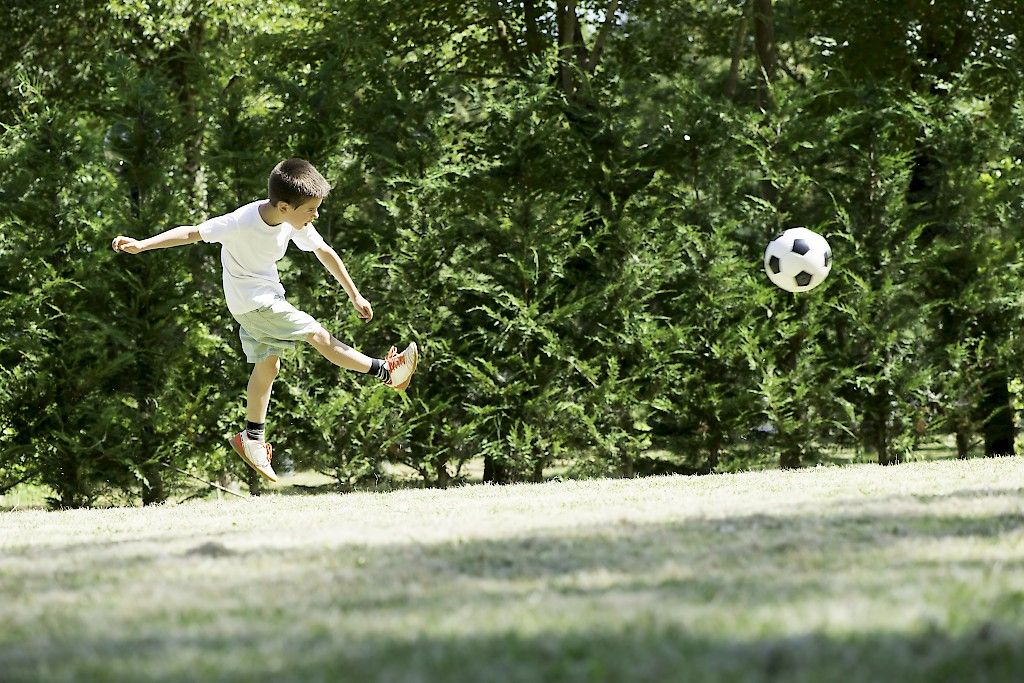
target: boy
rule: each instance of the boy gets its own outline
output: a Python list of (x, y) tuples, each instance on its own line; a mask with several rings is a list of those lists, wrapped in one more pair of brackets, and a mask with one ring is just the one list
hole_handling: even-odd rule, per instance
[(247, 387), (247, 428), (229, 439), (232, 447), (246, 463), (270, 481), (278, 481), (271, 464), (272, 446), (263, 439), (272, 386), (280, 368), (280, 354), (299, 340), (306, 341), (331, 362), (346, 369), (374, 375), (394, 390), (405, 391), (418, 362), (418, 350), (414, 341), (399, 355), (393, 346), (384, 359), (371, 358), (338, 341), (312, 317), (290, 305), (285, 299), (276, 264), (284, 255), (290, 240), (303, 251), (313, 251), (322, 264), (344, 288), (360, 318), (369, 323), (373, 316), (371, 304), (360, 294), (337, 253), (321, 237), (311, 222), (318, 218), (318, 209), (331, 188), (323, 176), (307, 161), (294, 158), (279, 162), (268, 179), (268, 200), (254, 202), (195, 226), (179, 226), (142, 241), (120, 235), (111, 242), (114, 251), (131, 254), (203, 241), (220, 243), (224, 293), (229, 310), (240, 326), (239, 335), (248, 362), (254, 365)]

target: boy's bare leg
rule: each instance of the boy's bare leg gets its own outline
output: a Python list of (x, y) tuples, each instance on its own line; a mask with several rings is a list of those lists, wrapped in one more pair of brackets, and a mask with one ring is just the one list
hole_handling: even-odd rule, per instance
[(231, 446), (244, 461), (268, 480), (277, 482), (278, 478), (272, 466), (272, 446), (264, 440), (264, 429), (273, 383), (280, 369), (280, 361), (278, 356), (270, 356), (254, 365), (247, 388), (247, 424), (246, 429), (234, 435), (230, 440)]
[(367, 374), (372, 366), (372, 359), (364, 354), (339, 341), (324, 329), (317, 331), (306, 336), (306, 341), (312, 345), (315, 349), (331, 362), (343, 368)]
[(272, 387), (280, 369), (280, 360), (278, 356), (271, 356), (255, 364), (248, 383), (247, 392), (247, 421), (260, 424), (266, 422)]

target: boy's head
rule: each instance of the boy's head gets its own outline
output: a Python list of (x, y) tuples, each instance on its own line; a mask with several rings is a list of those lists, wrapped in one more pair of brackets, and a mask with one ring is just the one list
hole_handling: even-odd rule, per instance
[(268, 198), (272, 206), (279, 209), (279, 203), (284, 202), (292, 209), (297, 209), (314, 199), (317, 205), (329, 194), (331, 187), (324, 177), (307, 161), (297, 158), (291, 158), (277, 164), (271, 172), (268, 182)]

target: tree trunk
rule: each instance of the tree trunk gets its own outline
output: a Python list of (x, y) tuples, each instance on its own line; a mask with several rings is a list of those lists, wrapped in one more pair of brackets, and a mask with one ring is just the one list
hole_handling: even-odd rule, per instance
[[(777, 64), (772, 0), (751, 0), (753, 9), (755, 51), (758, 59), (759, 71), (757, 105), (762, 111), (767, 112), (774, 108), (770, 87), (776, 78)], [(773, 205), (778, 206), (778, 192), (771, 179), (765, 178), (759, 182), (760, 197)]]
[(863, 438), (864, 442), (868, 447), (876, 452), (878, 465), (892, 465), (902, 463), (902, 454), (891, 452), (892, 436), (890, 424), (893, 419), (889, 398), (892, 388), (886, 381), (878, 386), (873, 396), (869, 397), (865, 412), (865, 418), (863, 424), (864, 433)]
[(511, 482), (511, 477), (508, 469), (504, 466), (496, 462), (493, 456), (485, 455), (484, 460), (484, 469), (482, 481), (485, 483), (502, 484), (506, 484)]
[(540, 55), (544, 49), (544, 43), (538, 23), (541, 15), (534, 0), (524, 0), (523, 7), (523, 15), (525, 27), (525, 37), (527, 49), (530, 55), (535, 56)]
[(574, 74), (575, 63), (574, 62), (577, 24), (575, 0), (569, 0), (557, 3), (558, 30), (559, 80), (561, 91), (571, 100), (576, 91), (576, 78)]
[(59, 486), (52, 486), (59, 495), (58, 509), (70, 509), (86, 507), (90, 504), (90, 496), (88, 492), (86, 483), (81, 475), (77, 455), (62, 449)]
[(867, 439), (870, 448), (876, 452), (877, 463), (881, 465), (899, 464), (899, 457), (890, 454), (890, 440), (888, 431), (888, 411), (881, 407), (877, 407), (877, 401), (868, 409), (872, 416), (865, 422), (868, 430)]
[(204, 125), (199, 113), (193, 85), (188, 69), (191, 60), (195, 60), (201, 54), (206, 30), (203, 16), (195, 16), (191, 20), (184, 44), (175, 46), (171, 62), (171, 74), (177, 85), (179, 102), (188, 136), (185, 147), (185, 157), (184, 170), (190, 180), (193, 196), (193, 205), (198, 207), (201, 220), (207, 217), (208, 196), (205, 169), (202, 163), (204, 132)]
[(261, 476), (250, 467), (246, 466), (246, 471), (245, 480), (251, 496), (259, 496), (262, 492), (262, 485)]
[(151, 462), (143, 466), (142, 470), (145, 477), (142, 492), (142, 501), (144, 506), (149, 505), (162, 503), (166, 501), (166, 492), (161, 473), (156, 464)]
[(708, 454), (701, 472), (708, 474), (713, 474), (719, 463), (724, 437), (721, 432), (721, 426), (716, 426), (711, 429), (713, 429), (711, 438), (708, 445)]
[(983, 430), (985, 453), (987, 457), (1010, 455), (1014, 455), (1015, 426), (1007, 373), (1003, 371), (996, 371), (988, 374), (982, 383), (982, 395), (979, 408), (983, 417)]
[(734, 99), (738, 81), (740, 64), (742, 60), (752, 15), (754, 0), (747, 0), (742, 17), (735, 33), (730, 68), (725, 88), (725, 94), (730, 99)]
[(778, 64), (775, 38), (772, 0), (754, 0), (754, 23), (755, 47), (761, 71), (761, 76), (758, 93), (758, 103), (761, 108), (767, 110), (772, 104), (770, 92), (770, 86), (776, 78)]
[(438, 488), (445, 489), (450, 485), (451, 480), (451, 476), (447, 468), (446, 463), (442, 461), (442, 462), (436, 464), (436, 479), (435, 483)]
[(546, 458), (541, 457), (534, 462), (531, 475), (531, 481), (535, 483), (544, 482), (543, 471)]
[(957, 452), (957, 457), (960, 459), (967, 459), (969, 455), (970, 441), (970, 432), (965, 426), (956, 428), (955, 437)]
[[(781, 447), (779, 467), (783, 469), (793, 469), (801, 467), (803, 455), (805, 450), (805, 435), (798, 430), (794, 433), (779, 433)], [(780, 363), (781, 367), (786, 368), (791, 375), (795, 374), (798, 368), (800, 354), (808, 333), (806, 326), (801, 326), (798, 332), (789, 339), (788, 344)], [(804, 424), (807, 410), (804, 405), (793, 408), (792, 422), (798, 424)], [(800, 298), (796, 305), (799, 317), (804, 320), (807, 315), (807, 298)]]
[(801, 467), (802, 462), (802, 450), (799, 443), (791, 439), (784, 447), (780, 454), (780, 461), (779, 465), (781, 469), (797, 469)]
[[(166, 501), (166, 494), (161, 472), (155, 459), (162, 437), (157, 428), (157, 396), (165, 377), (154, 367), (150, 365), (148, 350), (160, 348), (163, 341), (161, 335), (162, 325), (144, 322), (137, 327), (139, 335), (134, 352), (131, 375), (131, 393), (138, 407), (136, 424), (137, 442), (132, 458), (143, 474), (142, 501), (144, 505), (158, 504)], [(157, 294), (146, 288), (138, 293), (136, 303), (136, 321), (152, 321), (154, 317), (151, 301)], [(153, 263), (142, 260), (126, 262), (125, 266), (142, 282), (152, 281)]]

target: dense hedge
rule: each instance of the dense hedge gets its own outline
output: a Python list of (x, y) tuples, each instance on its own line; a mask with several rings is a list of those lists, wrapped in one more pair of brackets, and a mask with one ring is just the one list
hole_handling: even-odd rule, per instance
[[(0, 492), (22, 481), (46, 484), (60, 506), (89, 505), (103, 495), (161, 501), (186, 482), (180, 472), (253, 478), (226, 450), (223, 436), (242, 421), (247, 368), (220, 293), (217, 250), (209, 244), (120, 258), (107, 245), (118, 232), (141, 237), (229, 210), (264, 195), (267, 172), (281, 158), (298, 154), (314, 161), (335, 186), (318, 224), (378, 313), (370, 326), (357, 321), (342, 291), (310, 255), (292, 250), (280, 267), (291, 300), (372, 356), (415, 338), (424, 358), (405, 398), (329, 364), (307, 348), (287, 359), (273, 398), (269, 429), (282, 465), (321, 470), (348, 488), (381, 477), (384, 462), (407, 464), (432, 486), (459, 480), (469, 459), (484, 456), (488, 481), (536, 479), (557, 459), (578, 475), (706, 472), (769, 462), (788, 467), (815, 463), (834, 445), (867, 449), (883, 463), (900, 462), (921, 440), (953, 433), (964, 456), (977, 438), (987, 454), (1012, 453), (1022, 353), (1021, 226), (1024, 9), (1014, 0), (780, 2), (768, 0), (664, 2), (321, 2), (70, 0), (43, 12), (32, 2), (11, 2), (0, 13), (8, 30), (0, 44)], [(798, 224), (827, 235), (836, 256), (831, 280), (808, 295), (795, 296), (773, 289), (761, 271), (761, 252), (773, 233)]]

